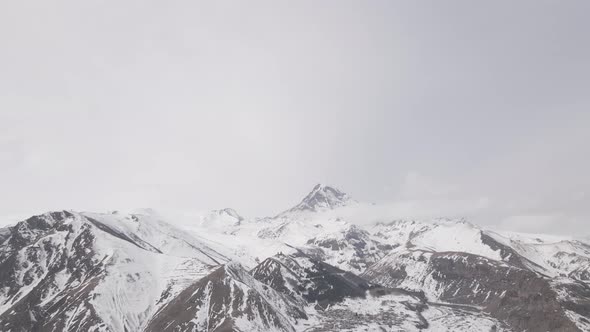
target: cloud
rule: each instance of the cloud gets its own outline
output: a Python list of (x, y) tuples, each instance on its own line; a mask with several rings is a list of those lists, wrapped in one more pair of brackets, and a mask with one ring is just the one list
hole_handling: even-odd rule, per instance
[(578, 237), (588, 237), (590, 234), (585, 228), (581, 227), (587, 220), (578, 216), (572, 216), (555, 214), (557, 215), (519, 215), (509, 216), (501, 220), (500, 223), (495, 226), (497, 229), (520, 232), (538, 234), (549, 233), (567, 235)]
[[(569, 223), (568, 230), (589, 231), (590, 203), (587, 193), (590, 186), (590, 112), (590, 46), (586, 41), (590, 23), (586, 16), (590, 2), (556, 3), (527, 0), (514, 3), (490, 2), (482, 6), (459, 1), (425, 3), (385, 1), (328, 3), (321, 6), (310, 0), (287, 5), (273, 1), (261, 6), (189, 2), (124, 2), (114, 10), (106, 3), (63, 0), (51, 5), (13, 1), (0, 4), (0, 38), (4, 41), (0, 65), (0, 213), (6, 214), (53, 209), (107, 209), (142, 206), (177, 209), (200, 209), (232, 207), (247, 216), (272, 215), (296, 203), (316, 182), (333, 183), (360, 200), (379, 202), (376, 217), (466, 216), (477, 223), (536, 231), (535, 225), (549, 232), (562, 232), (561, 222)], [(552, 216), (552, 221), (515, 223), (516, 216)]]
[(415, 199), (419, 198), (424, 199), (429, 199), (453, 196), (451, 195), (457, 191), (457, 186), (446, 183), (441, 180), (426, 176), (415, 171), (411, 171), (406, 174), (400, 190), (400, 196), (404, 198)]
[(335, 213), (340, 216), (353, 223), (364, 225), (380, 222), (388, 222), (396, 220), (428, 220), (440, 218), (460, 219), (475, 215), (489, 208), (489, 202), (487, 198), (479, 198), (477, 199), (438, 199), (416, 200), (402, 200), (393, 202), (372, 204), (361, 203), (354, 205), (341, 208)]

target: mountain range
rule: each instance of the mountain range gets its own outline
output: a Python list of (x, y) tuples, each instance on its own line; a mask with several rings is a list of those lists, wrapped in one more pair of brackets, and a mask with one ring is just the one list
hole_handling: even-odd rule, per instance
[(276, 216), (250, 219), (229, 208), (193, 215), (178, 215), (146, 209), (128, 213), (117, 212), (103, 213), (56, 211), (37, 215), (0, 230), (0, 331), (97, 331), (107, 332), (176, 331), (492, 331), (590, 331), (590, 243), (571, 237), (503, 232), (484, 229), (461, 219), (411, 220), (391, 220), (387, 222), (356, 224), (349, 221), (344, 212), (363, 205), (336, 188), (319, 184), (300, 203)]

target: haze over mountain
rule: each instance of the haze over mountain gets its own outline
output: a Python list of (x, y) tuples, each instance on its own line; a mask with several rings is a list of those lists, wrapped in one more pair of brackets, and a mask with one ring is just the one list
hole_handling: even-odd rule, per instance
[(584, 0), (469, 3), (465, 1), (333, 1), (321, 7), (315, 1), (238, 3), (131, 1), (114, 5), (104, 2), (61, 0), (56, 3), (7, 1), (0, 3), (0, 73), (0, 215), (28, 215), (42, 211), (66, 209), (97, 211), (149, 207), (177, 210), (222, 208), (229, 205), (247, 217), (275, 215), (293, 204), (312, 182), (332, 183), (345, 188), (359, 200), (387, 205), (401, 217), (466, 217), (476, 223), (520, 231), (568, 234), (590, 231), (589, 161), (590, 83), (589, 2)]
[(590, 332), (590, 221), (590, 1), (344, 0), (254, 1), (121, 1), (0, 1), (0, 332), (475, 332)]
[(424, 331), (582, 331), (590, 329), (590, 242), (567, 237), (491, 231), (474, 225), (463, 219), (408, 220), (396, 219), (359, 226), (348, 222), (346, 212), (364, 205), (339, 189), (319, 183), (295, 206), (273, 217), (247, 219), (231, 208), (210, 211), (201, 215), (163, 214), (149, 208), (130, 213), (118, 212), (103, 213), (59, 211), (33, 216), (7, 228), (0, 228), (0, 329), (4, 331), (232, 331)]

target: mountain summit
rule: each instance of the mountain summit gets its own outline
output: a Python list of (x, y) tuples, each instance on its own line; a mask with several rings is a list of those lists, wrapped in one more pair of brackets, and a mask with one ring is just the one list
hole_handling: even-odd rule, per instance
[(147, 209), (139, 213), (103, 213), (60, 211), (34, 216), (7, 228), (0, 228), (0, 331), (75, 332), (79, 331), (178, 332), (198, 331), (223, 332), (258, 332), (401, 331), (507, 332), (544, 331), (577, 332), (590, 331), (590, 244), (567, 237), (489, 231), (462, 221), (444, 220), (398, 220), (388, 223), (356, 225), (338, 216), (341, 207), (353, 207), (358, 203), (333, 187), (318, 185), (296, 206), (274, 219), (240, 223), (240, 216), (232, 209), (214, 210), (199, 225), (191, 214), (186, 227), (175, 226), (177, 216), (165, 217)]
[(333, 187), (322, 184), (317, 184), (306, 196), (299, 204), (288, 210), (278, 215), (281, 216), (287, 214), (305, 212), (317, 212), (334, 209), (340, 207), (345, 206), (354, 201), (349, 195)]

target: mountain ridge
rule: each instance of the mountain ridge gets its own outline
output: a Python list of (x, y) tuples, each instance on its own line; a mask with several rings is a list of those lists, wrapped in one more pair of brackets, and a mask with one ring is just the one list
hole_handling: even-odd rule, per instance
[(175, 227), (174, 219), (151, 210), (123, 213), (103, 213), (59, 211), (37, 215), (0, 230), (0, 330), (140, 332), (145, 331), (189, 331), (193, 329), (216, 331), (355, 331), (364, 326), (387, 331), (420, 331), (428, 327), (437, 331), (531, 331), (542, 330), (579, 331), (590, 330), (590, 244), (565, 237), (519, 234), (486, 230), (463, 219), (426, 221), (406, 220), (360, 225), (349, 222), (346, 215), (339, 215), (340, 207), (353, 208), (358, 203), (337, 189), (322, 185), (315, 187), (300, 203), (279, 218), (245, 219), (231, 209), (214, 210), (202, 215), (192, 215)]

